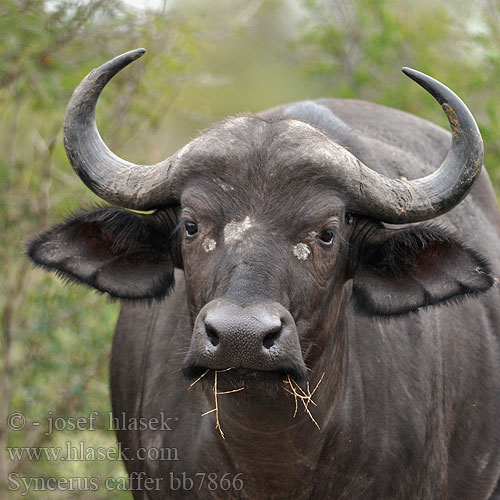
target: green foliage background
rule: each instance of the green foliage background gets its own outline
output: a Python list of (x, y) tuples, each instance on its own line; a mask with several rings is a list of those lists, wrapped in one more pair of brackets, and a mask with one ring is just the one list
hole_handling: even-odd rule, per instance
[[(288, 101), (327, 96), (368, 99), (420, 115), (446, 127), (446, 119), (433, 99), (399, 72), (401, 66), (411, 66), (432, 75), (452, 87), (466, 101), (478, 121), (486, 145), (485, 162), (496, 189), (500, 193), (500, 106), (497, 89), (500, 78), (500, 3), (496, 0), (452, 0), (415, 2), (411, 0), (222, 0), (215, 2), (200, 0), (159, 2), (154, 9), (138, 9), (116, 0), (0, 0), (0, 260), (1, 264), (0, 343), (0, 498), (7, 498), (7, 475), (13, 472), (25, 477), (98, 477), (101, 482), (108, 477), (125, 476), (122, 464), (116, 461), (11, 460), (5, 447), (51, 447), (84, 441), (86, 446), (115, 447), (114, 434), (107, 430), (107, 415), (110, 410), (107, 378), (110, 345), (119, 305), (84, 288), (63, 285), (59, 279), (34, 269), (23, 255), (25, 240), (79, 208), (100, 202), (74, 175), (64, 155), (61, 130), (65, 107), (74, 88), (91, 69), (120, 53), (141, 46), (148, 48), (146, 56), (116, 77), (102, 95), (97, 120), (103, 137), (116, 153), (139, 163), (153, 163), (167, 157), (211, 122), (244, 111), (256, 111)], [(61, 417), (87, 416), (93, 411), (99, 412), (97, 431), (62, 431), (46, 436), (46, 420), (50, 415)], [(130, 493), (99, 492), (30, 492), (23, 498), (131, 498)], [(6, 417), (13, 411), (27, 416), (26, 429), (14, 432), (7, 429)], [(21, 489), (8, 497), (22, 498)]]

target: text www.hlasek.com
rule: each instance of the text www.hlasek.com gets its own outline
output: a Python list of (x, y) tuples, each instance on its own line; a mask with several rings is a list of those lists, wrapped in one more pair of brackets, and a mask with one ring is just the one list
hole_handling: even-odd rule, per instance
[(19, 461), (23, 460), (36, 461), (43, 459), (49, 461), (111, 461), (120, 460), (127, 461), (131, 460), (174, 461), (179, 461), (177, 448), (163, 447), (157, 448), (153, 447), (143, 448), (139, 448), (133, 455), (129, 448), (122, 447), (120, 442), (116, 447), (89, 447), (81, 440), (76, 447), (72, 442), (68, 441), (63, 447), (8, 447), (7, 452), (11, 461)]

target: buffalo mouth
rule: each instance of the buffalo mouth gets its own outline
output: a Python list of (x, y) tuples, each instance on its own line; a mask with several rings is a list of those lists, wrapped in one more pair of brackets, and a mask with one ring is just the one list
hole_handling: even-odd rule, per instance
[(213, 385), (215, 375), (227, 387), (223, 390), (231, 390), (242, 386), (246, 387), (263, 384), (268, 385), (279, 385), (288, 380), (293, 380), (296, 384), (301, 385), (306, 381), (307, 377), (306, 366), (298, 364), (292, 364), (274, 369), (259, 369), (228, 367), (230, 368), (213, 368), (192, 363), (183, 368), (184, 375), (192, 386), (198, 383)]

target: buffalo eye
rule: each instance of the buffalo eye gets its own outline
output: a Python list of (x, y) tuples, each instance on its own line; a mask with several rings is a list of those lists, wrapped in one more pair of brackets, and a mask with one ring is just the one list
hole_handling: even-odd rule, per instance
[(331, 229), (325, 229), (318, 235), (318, 239), (321, 244), (326, 247), (330, 247), (333, 243), (335, 236), (335, 230)]
[(186, 236), (189, 237), (194, 237), (198, 232), (198, 228), (197, 224), (191, 221), (187, 221), (183, 224), (185, 225)]

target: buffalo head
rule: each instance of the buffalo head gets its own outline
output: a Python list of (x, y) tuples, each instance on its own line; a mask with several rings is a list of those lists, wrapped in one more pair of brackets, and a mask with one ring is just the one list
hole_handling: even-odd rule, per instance
[[(184, 361), (184, 372), (192, 378), (208, 369), (238, 368), (246, 375), (268, 377), (290, 375), (299, 380), (307, 377), (307, 369), (321, 353), (351, 299), (361, 313), (382, 316), (401, 315), (445, 301), (485, 290), (493, 283), (484, 260), (441, 227), (415, 224), (448, 212), (465, 197), (482, 167), (482, 141), (473, 117), (459, 98), (441, 83), (412, 69), (403, 71), (432, 94), (447, 114), (453, 133), (451, 149), (441, 166), (433, 174), (414, 180), (388, 178), (367, 167), (357, 156), (334, 141), (328, 132), (330, 112), (320, 104), (309, 102), (287, 108), (284, 112), (229, 118), (207, 130), (167, 160), (155, 165), (135, 165), (114, 155), (101, 140), (95, 124), (95, 106), (102, 89), (115, 74), (145, 52), (141, 49), (120, 55), (89, 74), (77, 88), (68, 106), (64, 129), (65, 147), (72, 166), (85, 184), (101, 198), (122, 208), (105, 208), (82, 213), (40, 235), (30, 244), (29, 254), (37, 264), (120, 299), (163, 299), (174, 284), (174, 266), (184, 270), (193, 331), (189, 349)], [(151, 214), (136, 213), (125, 209), (154, 210)]]

